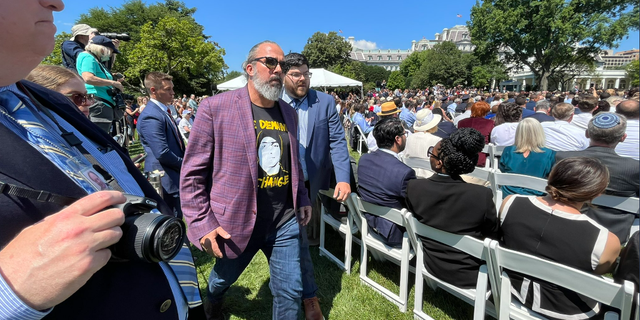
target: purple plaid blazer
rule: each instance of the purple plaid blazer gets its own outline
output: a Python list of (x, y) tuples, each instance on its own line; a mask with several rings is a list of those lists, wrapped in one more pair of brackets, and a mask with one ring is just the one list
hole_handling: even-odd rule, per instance
[[(188, 239), (201, 250), (200, 239), (220, 226), (232, 236), (228, 241), (218, 237), (218, 244), (225, 257), (233, 259), (243, 252), (251, 236), (256, 219), (257, 206), (258, 164), (256, 141), (250, 98), (246, 87), (224, 93), (205, 99), (199, 106), (195, 122), (191, 131), (181, 170), (180, 191), (183, 212), (188, 225)], [(287, 105), (283, 100), (279, 100), (284, 121), (289, 131), (291, 151), (293, 205), (296, 209), (310, 204), (298, 158), (297, 127), (297, 116), (295, 110)]]

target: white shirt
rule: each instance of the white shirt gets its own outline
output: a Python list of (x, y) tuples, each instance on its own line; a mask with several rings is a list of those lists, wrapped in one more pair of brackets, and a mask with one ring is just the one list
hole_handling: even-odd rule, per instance
[(179, 127), (178, 125), (179, 130), (183, 137), (188, 133), (184, 128), (185, 127), (186, 127), (190, 130), (191, 130), (193, 123), (193, 119), (191, 118), (190, 117), (188, 121), (186, 118), (182, 118), (179, 123)]
[(515, 144), (515, 135), (517, 127), (519, 123), (517, 122), (508, 122), (497, 126), (492, 129), (490, 139), (491, 137), (491, 142), (497, 146), (510, 146)]
[[(409, 158), (419, 158), (424, 159), (428, 161), (428, 157), (427, 152), (429, 148), (436, 145), (442, 138), (441, 138), (430, 133), (417, 131), (406, 139), (407, 141), (403, 156), (404, 159)], [(431, 171), (420, 168), (413, 168), (417, 176), (423, 178), (428, 178), (434, 173)]]
[(586, 149), (589, 145), (589, 139), (586, 138), (585, 134), (585, 130), (581, 129), (574, 125), (573, 125), (566, 121), (558, 120), (552, 122), (550, 121), (541, 123), (546, 136), (546, 147), (547, 147), (555, 151), (578, 151)]
[(453, 122), (456, 127), (458, 126), (458, 122), (460, 121), (471, 117), (471, 110), (466, 110), (463, 114), (459, 115), (458, 116), (454, 118)]
[(372, 133), (369, 133), (366, 140), (369, 152), (373, 152), (377, 150), (378, 150), (377, 142)]
[(627, 121), (627, 127), (626, 132), (627, 136), (625, 140), (617, 145), (615, 150), (618, 155), (625, 157), (629, 157), (639, 161), (639, 147), (640, 143), (639, 136), (639, 132), (640, 120), (636, 119), (632, 119)]
[(587, 130), (588, 122), (592, 119), (593, 115), (588, 112), (584, 112), (586, 113), (575, 114), (572, 119), (571, 124), (583, 130)]

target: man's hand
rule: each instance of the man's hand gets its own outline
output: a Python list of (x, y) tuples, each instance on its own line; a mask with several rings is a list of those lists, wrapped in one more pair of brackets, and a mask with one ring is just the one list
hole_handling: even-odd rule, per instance
[(305, 226), (310, 222), (312, 214), (312, 207), (310, 206), (306, 206), (299, 208), (300, 221), (299, 223), (304, 226)]
[(217, 243), (216, 238), (219, 236), (227, 240), (231, 238), (231, 235), (226, 232), (222, 227), (218, 227), (200, 239), (200, 244), (203, 249), (207, 254), (212, 255), (217, 258), (222, 258), (223, 255)]
[(49, 309), (67, 299), (88, 281), (90, 277), (109, 261), (111, 253), (108, 247), (116, 243), (122, 237), (122, 231), (119, 226), (124, 222), (124, 213), (118, 209), (105, 209), (113, 205), (124, 203), (126, 199), (119, 191), (101, 191), (82, 198), (68, 207), (21, 231), (0, 253), (0, 273), (20, 299), (35, 310)]
[(343, 182), (338, 182), (336, 185), (333, 197), (338, 201), (341, 202), (347, 201), (346, 200), (351, 192), (350, 186), (349, 183)]

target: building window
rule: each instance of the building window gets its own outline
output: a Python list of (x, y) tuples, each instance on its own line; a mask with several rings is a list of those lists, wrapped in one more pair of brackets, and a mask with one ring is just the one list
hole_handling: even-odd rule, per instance
[(391, 62), (391, 58), (393, 57), (389, 56), (387, 57), (389, 62), (390, 60)]
[(378, 56), (378, 60), (379, 62), (382, 58), (382, 56)]
[(371, 61), (372, 60), (372, 56), (368, 56), (368, 60)]
[(626, 80), (620, 80), (620, 85), (619, 89), (626, 89)]
[(401, 55), (400, 57), (399, 55), (397, 58), (398, 61), (401, 61), (402, 59)]

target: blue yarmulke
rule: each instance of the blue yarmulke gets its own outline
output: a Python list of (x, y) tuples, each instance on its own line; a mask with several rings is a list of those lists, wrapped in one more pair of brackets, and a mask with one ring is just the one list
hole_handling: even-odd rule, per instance
[(612, 128), (619, 124), (620, 124), (620, 120), (619, 116), (614, 113), (607, 112), (605, 113), (600, 113), (593, 117), (592, 121), (594, 126), (601, 129), (607, 129)]

